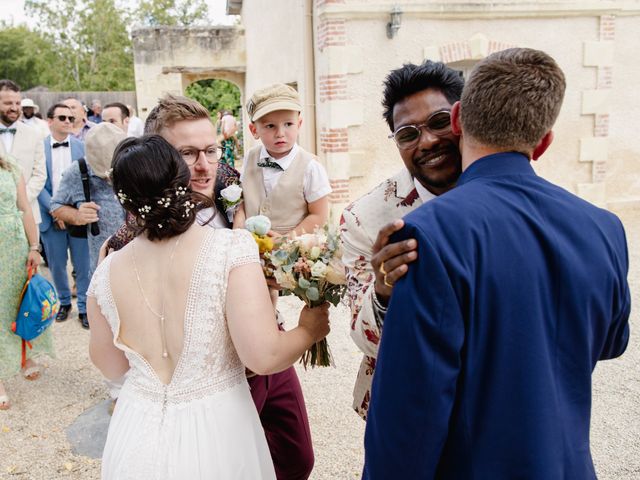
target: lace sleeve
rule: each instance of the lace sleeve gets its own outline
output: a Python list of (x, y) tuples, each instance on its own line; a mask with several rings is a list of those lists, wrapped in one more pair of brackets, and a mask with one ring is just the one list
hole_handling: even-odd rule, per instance
[(107, 260), (106, 257), (97, 267), (91, 279), (90, 284), (85, 295), (97, 298), (103, 293), (101, 286), (105, 284), (105, 276), (108, 275), (108, 268), (106, 268)]
[(250, 263), (259, 263), (260, 261), (257, 245), (250, 233), (247, 230), (240, 229), (236, 230), (231, 230), (232, 236), (229, 247), (227, 270), (230, 271), (234, 268), (240, 266)]

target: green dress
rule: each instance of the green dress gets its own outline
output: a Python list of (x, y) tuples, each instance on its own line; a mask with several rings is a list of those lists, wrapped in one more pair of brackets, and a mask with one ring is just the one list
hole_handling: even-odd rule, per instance
[[(18, 310), (21, 291), (27, 278), (26, 264), (29, 248), (22, 221), (22, 214), (16, 205), (17, 195), (17, 185), (19, 170), (15, 164), (11, 164), (11, 170), (7, 170), (0, 167), (0, 321), (0, 380), (8, 378), (21, 371), (21, 339), (11, 331), (11, 325), (14, 321)], [(52, 355), (53, 349), (51, 327), (31, 342), (34, 349), (27, 349), (27, 358), (35, 358), (43, 354)]]

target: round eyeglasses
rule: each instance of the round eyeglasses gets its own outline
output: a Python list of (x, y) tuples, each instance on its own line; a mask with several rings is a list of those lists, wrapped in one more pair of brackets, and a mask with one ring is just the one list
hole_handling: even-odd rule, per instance
[(203, 153), (208, 163), (213, 164), (218, 163), (222, 156), (222, 148), (219, 146), (209, 146), (203, 149), (189, 148), (183, 149), (179, 152), (183, 159), (187, 165), (192, 166), (197, 162), (201, 152)]
[(406, 125), (399, 128), (387, 138), (393, 138), (399, 149), (410, 149), (415, 147), (419, 142), (423, 128), (434, 135), (441, 136), (450, 133), (451, 129), (451, 117), (450, 110), (440, 110), (431, 114), (424, 124)]

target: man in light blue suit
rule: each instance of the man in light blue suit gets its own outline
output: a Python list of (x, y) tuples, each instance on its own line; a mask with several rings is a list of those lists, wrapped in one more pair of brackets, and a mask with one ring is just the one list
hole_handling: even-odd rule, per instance
[(404, 216), (405, 226), (391, 241), (416, 238), (419, 256), (394, 288), (380, 345), (365, 436), (364, 479), (536, 479), (555, 480), (596, 478), (589, 446), (592, 371), (598, 361), (622, 355), (629, 340), (630, 293), (627, 280), (628, 258), (625, 234), (619, 218), (538, 177), (529, 163), (543, 154), (554, 138), (551, 130), (560, 110), (565, 89), (564, 75), (553, 59), (543, 52), (527, 49), (509, 49), (491, 55), (476, 65), (451, 113), (452, 133), (461, 135), (462, 173), (456, 187)]
[(88, 328), (86, 313), (86, 292), (89, 282), (89, 254), (87, 238), (80, 238), (71, 236), (62, 221), (51, 215), (51, 199), (60, 184), (62, 173), (70, 164), (84, 156), (84, 144), (70, 135), (75, 120), (68, 106), (61, 104), (55, 104), (48, 110), (47, 115), (51, 134), (44, 139), (44, 146), (47, 174), (46, 183), (38, 198), (42, 221), (39, 226), (48, 264), (60, 299), (61, 306), (56, 321), (65, 321), (71, 309), (71, 293), (67, 272), (68, 250), (70, 250), (72, 263), (76, 273), (77, 293), (77, 303), (80, 322), (84, 328)]

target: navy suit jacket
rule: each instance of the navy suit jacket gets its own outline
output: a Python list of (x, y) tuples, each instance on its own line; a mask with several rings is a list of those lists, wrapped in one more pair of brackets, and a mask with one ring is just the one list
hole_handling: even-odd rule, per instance
[(395, 286), (384, 325), (365, 436), (365, 479), (595, 479), (589, 444), (592, 372), (598, 360), (620, 356), (628, 344), (630, 301), (627, 279), (628, 259), (625, 235), (619, 218), (536, 176), (526, 157), (515, 152), (487, 156), (471, 164), (459, 180), (457, 187), (404, 217), (406, 226), (395, 239), (413, 237), (418, 240), (418, 260)]
[[(44, 187), (38, 197), (38, 201), (42, 219), (39, 228), (40, 232), (45, 232), (53, 225), (53, 221), (49, 212), (52, 195), (52, 185), (51, 178), (52, 174), (51, 143), (51, 134), (44, 139), (44, 146), (47, 175), (47, 179)], [(84, 143), (72, 136), (69, 137), (72, 161), (76, 161), (84, 157)]]

